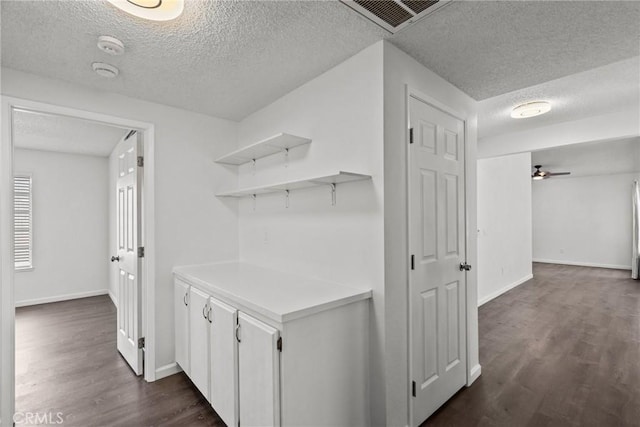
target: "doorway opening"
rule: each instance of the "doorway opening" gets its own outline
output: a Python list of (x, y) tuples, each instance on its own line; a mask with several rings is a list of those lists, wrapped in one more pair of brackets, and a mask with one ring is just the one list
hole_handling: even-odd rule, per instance
[[(30, 363), (36, 361), (27, 353), (53, 336), (42, 334), (49, 327), (33, 327), (35, 318), (47, 319), (46, 315), (71, 309), (70, 335), (59, 340), (81, 340), (117, 357), (126, 368), (125, 359), (133, 372), (128, 375), (140, 375), (144, 364), (144, 381), (155, 381), (154, 295), (148, 284), (153, 282), (154, 271), (153, 198), (153, 124), (3, 96), (1, 164), (2, 172), (0, 226), (3, 235), (12, 237), (3, 240), (1, 251), (2, 288), (1, 293), (2, 317), (0, 365), (2, 421), (11, 422), (11, 417), (31, 409), (15, 403), (26, 394), (20, 386), (16, 394), (16, 380), (27, 381), (27, 389), (43, 380), (43, 371), (29, 372)], [(14, 179), (17, 175), (30, 177), (32, 194), (30, 234), (31, 266), (14, 272), (14, 234), (19, 235), (14, 226)], [(135, 177), (117, 193), (118, 178), (124, 176), (121, 167), (124, 159), (126, 172), (133, 167)], [(63, 358), (69, 364), (63, 371), (73, 371), (74, 357), (82, 360), (83, 355), (72, 353), (74, 345), (68, 345)], [(36, 330), (40, 335), (16, 337), (16, 327), (21, 333)], [(134, 141), (133, 160), (127, 157), (132, 151), (120, 148)], [(109, 315), (116, 325), (110, 337), (108, 331)], [(109, 256), (120, 256), (124, 262), (109, 263)], [(118, 348), (107, 348), (112, 337)], [(125, 347), (131, 342), (135, 343), (135, 352)], [(126, 274), (122, 274), (119, 264), (126, 264)], [(136, 188), (140, 189), (144, 181), (144, 191), (129, 191)], [(63, 367), (51, 366), (51, 372)], [(23, 266), (26, 258), (19, 256)], [(86, 328), (77, 329), (86, 322)]]

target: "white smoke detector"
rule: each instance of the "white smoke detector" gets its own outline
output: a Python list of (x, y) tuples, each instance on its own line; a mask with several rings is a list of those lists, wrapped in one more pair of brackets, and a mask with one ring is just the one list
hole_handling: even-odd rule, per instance
[(118, 68), (112, 65), (104, 63), (98, 62), (93, 62), (92, 65), (92, 69), (99, 75), (106, 78), (114, 78), (118, 76), (119, 72)]
[(121, 41), (114, 37), (110, 36), (99, 36), (97, 45), (99, 49), (108, 54), (115, 56), (122, 55), (125, 49), (124, 45)]

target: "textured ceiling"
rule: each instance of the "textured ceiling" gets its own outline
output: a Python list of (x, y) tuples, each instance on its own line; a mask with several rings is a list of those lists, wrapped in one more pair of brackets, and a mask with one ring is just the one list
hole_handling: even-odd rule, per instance
[(640, 1), (456, 1), (428, 18), (392, 38), (393, 43), (417, 59), (427, 67), (452, 83), (477, 100), (484, 99), (639, 55), (640, 21)]
[[(590, 70), (484, 100), (479, 103), (479, 138), (526, 130), (556, 123), (624, 110), (637, 110), (640, 105), (640, 56)], [(514, 106), (535, 100), (546, 100), (552, 104), (552, 111), (543, 115), (526, 119), (511, 119), (510, 114)]]
[(96, 123), (80, 119), (53, 115), (19, 111), (15, 111), (13, 121), (14, 144), (18, 148), (99, 156), (108, 156), (116, 145), (125, 135), (127, 130), (120, 128)]
[[(532, 165), (542, 165), (542, 170), (554, 172), (561, 172), (568, 171), (572, 173), (568, 177), (611, 174), (616, 173), (640, 173), (640, 136), (636, 138), (614, 141), (577, 144), (539, 151), (532, 153)], [(567, 177), (559, 176), (552, 179), (562, 179)]]
[[(109, 91), (225, 118), (240, 119), (343, 61), (383, 37), (387, 33), (340, 3), (329, 1), (186, 1), (183, 15), (173, 21), (163, 22), (146, 21), (126, 14), (105, 1), (2, 1), (2, 64), (8, 67)], [(99, 35), (115, 36), (123, 42), (127, 50), (123, 56), (113, 57), (98, 50), (96, 44)], [(120, 77), (107, 81), (92, 72), (91, 63), (95, 61), (109, 62), (120, 68)]]
[[(640, 2), (598, 1), (456, 1), (403, 31), (393, 36), (338, 1), (186, 1), (184, 14), (174, 21), (164, 22), (145, 21), (126, 14), (104, 0), (86, 1), (3, 1), (1, 5), (2, 65), (24, 71), (91, 87), (235, 120), (243, 118), (379, 40), (387, 38), (435, 72), (477, 99), (484, 99), (638, 55), (640, 31)], [(98, 35), (113, 35), (124, 42), (128, 51), (122, 57), (111, 57), (95, 48)], [(115, 80), (102, 79), (91, 71), (93, 61), (111, 62), (120, 68), (121, 75)]]

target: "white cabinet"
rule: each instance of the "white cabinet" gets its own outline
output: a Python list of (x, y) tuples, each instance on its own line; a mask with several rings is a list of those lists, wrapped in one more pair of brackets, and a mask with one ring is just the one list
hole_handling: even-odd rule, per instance
[(243, 313), (239, 313), (238, 320), (238, 335), (239, 395), (240, 419), (243, 425), (254, 426), (280, 426), (280, 407), (279, 396), (280, 392), (279, 375), (280, 358), (277, 344), (280, 337), (279, 331)]
[(192, 381), (204, 396), (209, 400), (209, 295), (191, 286), (189, 301), (189, 314), (190, 326), (189, 337), (190, 369), (189, 376)]
[(180, 280), (176, 280), (174, 286), (174, 314), (175, 336), (175, 357), (177, 363), (188, 376), (190, 372), (189, 365), (189, 285)]
[[(175, 308), (183, 311), (184, 283), (189, 284), (188, 312), (188, 333), (178, 336), (184, 329), (183, 319), (176, 313), (176, 344), (183, 346), (186, 335), (189, 358), (187, 374), (228, 426), (366, 426), (370, 424), (369, 409), (369, 302), (371, 291), (346, 287), (337, 284), (297, 276), (236, 262), (200, 266), (178, 267), (173, 270), (176, 276)], [(176, 356), (184, 354), (176, 348)]]
[(238, 313), (236, 309), (211, 297), (209, 303), (211, 309), (210, 340), (209, 352), (210, 356), (210, 402), (224, 422), (229, 426), (238, 426), (238, 399), (236, 398), (238, 389), (238, 372), (237, 365), (238, 343), (236, 339), (236, 331), (238, 320)]

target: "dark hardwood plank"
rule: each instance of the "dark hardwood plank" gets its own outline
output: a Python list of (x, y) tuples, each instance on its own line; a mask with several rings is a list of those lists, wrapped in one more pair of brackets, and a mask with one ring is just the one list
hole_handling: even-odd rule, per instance
[(182, 372), (150, 384), (136, 377), (116, 350), (116, 310), (107, 295), (16, 309), (16, 408), (17, 412), (50, 413), (62, 413), (65, 426), (225, 426), (205, 399)]
[(422, 426), (640, 426), (640, 281), (631, 280), (629, 271), (535, 263), (533, 279), (482, 306), (479, 311), (481, 377), (470, 387), (463, 389), (426, 421)]

